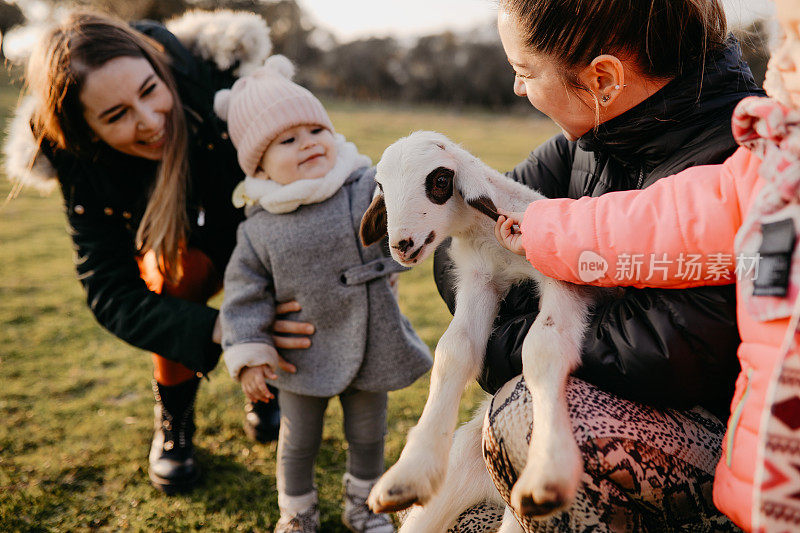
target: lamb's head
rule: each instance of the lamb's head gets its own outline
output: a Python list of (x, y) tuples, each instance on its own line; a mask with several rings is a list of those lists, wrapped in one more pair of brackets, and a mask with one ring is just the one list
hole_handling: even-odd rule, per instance
[(387, 148), (377, 166), (376, 180), (378, 189), (372, 203), (362, 219), (360, 231), (362, 241), (366, 246), (375, 243), (388, 233), (391, 254), (396, 261), (406, 266), (412, 266), (421, 262), (432, 253), (441, 242), (464, 224), (464, 205), (469, 205), (490, 216), (498, 217), (485, 178), (486, 167), (476, 158), (441, 134), (427, 131), (418, 131), (395, 142)]

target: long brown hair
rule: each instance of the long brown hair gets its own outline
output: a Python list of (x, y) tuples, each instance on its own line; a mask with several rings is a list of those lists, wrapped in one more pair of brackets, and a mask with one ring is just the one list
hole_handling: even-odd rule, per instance
[(500, 8), (516, 18), (520, 25), (526, 45), (536, 52), (546, 54), (559, 60), (568, 81), (574, 82), (574, 70), (587, 66), (595, 57), (604, 54), (617, 54), (630, 56), (636, 59), (643, 75), (655, 79), (671, 79), (695, 68), (700, 72), (709, 53), (724, 48), (727, 35), (727, 25), (724, 10), (719, 0), (500, 0)]
[(120, 57), (145, 58), (171, 92), (174, 104), (168, 119), (167, 140), (154, 185), (136, 236), (139, 251), (152, 250), (159, 259), (159, 268), (168, 280), (175, 282), (181, 278), (180, 254), (189, 226), (186, 211), (186, 191), (188, 175), (187, 129), (181, 103), (174, 78), (169, 69), (169, 59), (159, 43), (135, 31), (123, 22), (106, 16), (88, 12), (79, 12), (71, 15), (44, 38), (29, 59), (26, 76), (28, 87), (39, 99), (39, 106), (33, 117), (33, 124), (39, 143), (46, 139), (62, 149), (84, 157), (91, 157), (97, 149), (94, 133), (85, 121), (79, 96), (88, 74), (113, 59)]

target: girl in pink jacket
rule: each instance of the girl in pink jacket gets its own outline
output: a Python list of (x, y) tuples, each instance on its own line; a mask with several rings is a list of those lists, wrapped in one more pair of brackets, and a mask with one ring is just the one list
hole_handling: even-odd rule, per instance
[(786, 38), (770, 61), (765, 87), (772, 98), (749, 97), (740, 103), (733, 116), (733, 132), (741, 148), (722, 165), (694, 167), (641, 190), (615, 192), (592, 198), (544, 200), (531, 204), (524, 213), (509, 213), (500, 219), (495, 230), (499, 241), (511, 250), (526, 256), (536, 269), (549, 276), (571, 282), (607, 286), (682, 288), (737, 282), (737, 319), (742, 341), (737, 353), (743, 369), (738, 377), (721, 458), (715, 474), (714, 503), (745, 530), (790, 531), (800, 527), (800, 353), (795, 304), (800, 286), (800, 247), (794, 247), (800, 219), (800, 0), (776, 0), (777, 16)]

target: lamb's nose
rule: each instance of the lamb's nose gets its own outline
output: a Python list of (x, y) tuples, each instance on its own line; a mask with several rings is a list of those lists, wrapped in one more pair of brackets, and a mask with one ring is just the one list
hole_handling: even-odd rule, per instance
[(410, 239), (404, 239), (399, 241), (394, 247), (402, 253), (404, 253), (413, 247), (414, 243), (413, 239), (409, 238)]

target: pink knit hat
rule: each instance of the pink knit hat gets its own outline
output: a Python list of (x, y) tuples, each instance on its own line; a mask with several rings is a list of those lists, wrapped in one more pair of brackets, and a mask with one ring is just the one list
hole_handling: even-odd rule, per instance
[(227, 122), (230, 137), (237, 150), (239, 163), (246, 175), (253, 176), (268, 146), (279, 134), (289, 128), (303, 124), (320, 125), (334, 132), (333, 126), (327, 113), (319, 100), (308, 90), (292, 82), (294, 67), (288, 58), (277, 54), (269, 58), (261, 68), (235, 82), (231, 89), (220, 90), (215, 96), (214, 109), (218, 116)]

